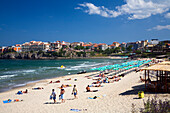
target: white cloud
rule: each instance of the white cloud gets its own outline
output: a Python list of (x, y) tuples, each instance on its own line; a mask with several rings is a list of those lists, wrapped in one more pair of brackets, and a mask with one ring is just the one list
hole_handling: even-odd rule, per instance
[(161, 30), (166, 29), (170, 30), (170, 25), (160, 26), (162, 25), (157, 25), (157, 26), (150, 29), (148, 29), (148, 31), (155, 30)]
[(121, 6), (117, 6), (116, 9), (117, 10), (108, 10), (110, 9), (103, 7), (105, 6), (95, 6), (95, 5), (91, 3), (87, 3), (79, 4), (80, 8), (82, 8), (84, 11), (85, 12), (91, 15), (94, 14), (96, 14), (105, 17), (109, 17), (113, 18), (122, 15), (128, 15), (128, 19), (142, 19), (150, 17), (152, 15), (161, 14), (168, 11), (170, 8), (170, 0), (161, 0), (161, 2), (157, 0), (125, 0), (126, 4), (125, 4)]
[(170, 13), (166, 13), (168, 14), (165, 14), (165, 18), (170, 18)]
[(108, 9), (103, 6), (100, 6), (98, 7), (91, 3), (86, 3), (82, 4), (79, 4), (79, 6), (86, 8), (88, 8), (83, 11), (91, 15), (93, 14), (97, 14), (102, 16), (105, 17), (116, 17), (120, 15), (120, 12), (118, 12), (111, 10)]
[(79, 7), (75, 7), (77, 8), (73, 8), (76, 9), (82, 9)]

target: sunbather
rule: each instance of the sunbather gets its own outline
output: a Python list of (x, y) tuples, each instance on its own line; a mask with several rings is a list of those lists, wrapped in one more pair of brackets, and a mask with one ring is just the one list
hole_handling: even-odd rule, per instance
[(93, 90), (91, 91), (89, 85), (86, 87), (86, 92), (96, 92), (99, 90)]
[(36, 88), (32, 88), (32, 90), (36, 90), (45, 89), (42, 87), (38, 87)]
[(67, 79), (64, 80), (71, 80), (71, 78)]
[(58, 81), (52, 82), (55, 83), (60, 83), (60, 80), (56, 80)]
[(22, 93), (28, 93), (28, 92), (27, 88), (24, 92), (23, 90)]

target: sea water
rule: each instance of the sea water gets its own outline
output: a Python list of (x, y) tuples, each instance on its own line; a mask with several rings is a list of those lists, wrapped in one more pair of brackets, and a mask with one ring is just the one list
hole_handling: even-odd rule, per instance
[[(0, 60), (0, 92), (6, 91), (16, 87), (23, 86), (27, 84), (28, 83), (33, 82), (44, 79), (56, 77), (63, 76), (71, 74), (75, 74), (80, 71), (82, 70), (86, 70), (87, 72), (91, 72), (90, 68), (98, 67), (106, 65), (117, 64), (124, 62), (124, 60), (106, 59), (67, 59), (62, 60)], [(65, 68), (61, 68), (61, 65), (65, 66)]]

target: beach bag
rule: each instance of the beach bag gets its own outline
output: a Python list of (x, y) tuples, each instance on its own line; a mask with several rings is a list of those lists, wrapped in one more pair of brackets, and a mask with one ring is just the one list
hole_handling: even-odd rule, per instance
[(50, 95), (50, 100), (52, 100), (52, 95)]

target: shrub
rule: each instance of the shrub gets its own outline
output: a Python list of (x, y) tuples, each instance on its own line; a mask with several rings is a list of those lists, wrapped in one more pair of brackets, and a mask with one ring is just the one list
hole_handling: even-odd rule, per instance
[[(140, 108), (140, 112), (143, 113), (169, 113), (170, 111), (170, 107), (169, 103), (170, 101), (167, 99), (164, 100), (164, 101), (160, 99), (158, 101), (157, 96), (155, 96), (155, 97), (151, 99), (149, 97), (146, 102), (145, 100), (144, 103), (144, 108)], [(132, 113), (136, 113), (137, 112), (135, 108), (135, 106), (136, 105), (132, 104)]]

